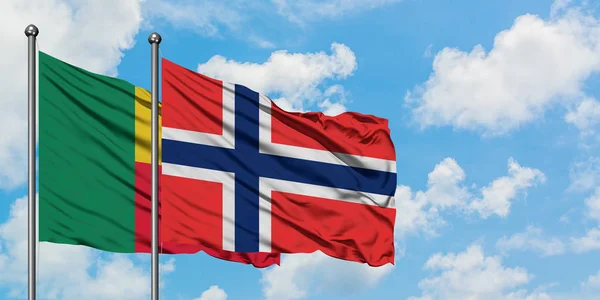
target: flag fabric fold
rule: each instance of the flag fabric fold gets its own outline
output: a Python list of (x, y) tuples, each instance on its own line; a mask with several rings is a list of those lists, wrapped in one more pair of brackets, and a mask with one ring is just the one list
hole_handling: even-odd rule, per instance
[(162, 88), (163, 109), (161, 197), (163, 221), (160, 228), (165, 242), (199, 245), (233, 252), (308, 253), (319, 251), (336, 258), (379, 266), (394, 262), (394, 237), (396, 173), (396, 159), (387, 119), (356, 113), (344, 113), (337, 116), (326, 116), (321, 113), (293, 113), (282, 110), (269, 98), (246, 87), (208, 77), (162, 59)]
[[(119, 79), (92, 73), (59, 60), (43, 52), (39, 52), (39, 241), (87, 246), (106, 251), (123, 253), (150, 252), (151, 221), (150, 178), (150, 116), (150, 93), (146, 90)], [(171, 254), (205, 252), (217, 258), (264, 267), (279, 263), (279, 255), (268, 253), (235, 253), (221, 249), (210, 249), (202, 245), (166, 242), (160, 241), (162, 252)], [(160, 223), (165, 218), (161, 214)]]

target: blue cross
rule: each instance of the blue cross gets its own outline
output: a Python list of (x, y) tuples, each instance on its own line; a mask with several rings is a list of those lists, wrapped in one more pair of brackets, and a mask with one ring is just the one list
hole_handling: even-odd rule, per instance
[(235, 149), (231, 149), (163, 139), (162, 144), (162, 162), (235, 173), (235, 252), (257, 252), (259, 248), (259, 177), (264, 177), (330, 187), (387, 195), (393, 195), (396, 187), (396, 173), (385, 172), (273, 155), (259, 153), (259, 94), (243, 86), (235, 85)]

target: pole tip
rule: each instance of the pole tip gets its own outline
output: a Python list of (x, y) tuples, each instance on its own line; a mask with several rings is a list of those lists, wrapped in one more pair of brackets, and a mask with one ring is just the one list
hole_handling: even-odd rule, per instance
[(151, 33), (148, 39), (149, 43), (152, 44), (160, 44), (162, 40), (162, 39), (159, 33), (154, 32), (152, 33)]
[(39, 35), (39, 31), (38, 29), (35, 25), (31, 24), (27, 26), (24, 32), (27, 37), (32, 36), (37, 37), (38, 33)]

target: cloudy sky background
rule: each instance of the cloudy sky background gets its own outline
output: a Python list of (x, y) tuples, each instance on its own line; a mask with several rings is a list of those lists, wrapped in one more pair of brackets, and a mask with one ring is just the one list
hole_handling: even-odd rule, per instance
[[(595, 1), (445, 0), (272, 0), (268, 1), (166, 0), (5, 0), (0, 2), (0, 91), (0, 129), (0, 298), (20, 299), (26, 296), (26, 132), (26, 39), (22, 31), (30, 22), (40, 27), (39, 50), (94, 72), (120, 77), (142, 87), (150, 88), (150, 49), (146, 39), (153, 30), (162, 33), (161, 55), (186, 67), (220, 79), (239, 83), (268, 94), (287, 110), (320, 111), (333, 115), (347, 110), (388, 117), (397, 153), (398, 176), (396, 235), (397, 265), (377, 268), (332, 259), (321, 254), (284, 256), (281, 266), (260, 270), (244, 265), (220, 261), (203, 254), (161, 257), (162, 299), (192, 299), (199, 300), (250, 299), (283, 300), (316, 299), (591, 299), (600, 294), (600, 93), (600, 4)], [(40, 244), (39, 283), (40, 299), (147, 299), (151, 290), (148, 255), (114, 255), (83, 247)]]

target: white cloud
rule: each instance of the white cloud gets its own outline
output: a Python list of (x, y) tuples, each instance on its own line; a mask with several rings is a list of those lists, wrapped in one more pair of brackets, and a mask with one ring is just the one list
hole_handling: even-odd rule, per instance
[(333, 18), (340, 17), (346, 14), (380, 7), (393, 3), (400, 2), (400, 0), (306, 0), (302, 1), (286, 0), (271, 0), (278, 10), (281, 15), (286, 17), (292, 22), (302, 25), (306, 22), (322, 18)]
[(578, 128), (584, 136), (590, 136), (596, 133), (596, 128), (600, 123), (600, 102), (594, 99), (587, 98), (577, 105), (575, 110), (568, 112), (565, 117), (565, 121), (572, 124)]
[(346, 111), (346, 107), (342, 104), (338, 102), (339, 103), (331, 103), (329, 99), (325, 99), (323, 102), (318, 104), (318, 107), (322, 109), (324, 114), (330, 116), (335, 116), (345, 112)]
[(324, 86), (323, 82), (328, 79), (340, 80), (352, 75), (357, 66), (355, 55), (350, 48), (342, 44), (332, 43), (330, 56), (324, 52), (310, 53), (290, 53), (283, 50), (273, 52), (267, 61), (263, 63), (243, 63), (228, 59), (219, 55), (214, 56), (205, 63), (198, 66), (198, 72), (202, 73), (215, 78), (244, 85), (256, 91), (269, 95), (275, 99), (274, 94), (280, 95), (283, 100), (276, 100), (277, 103), (282, 103), (296, 110), (303, 110), (305, 105), (322, 104), (327, 109), (332, 109), (334, 113), (341, 111), (342, 101), (332, 102), (332, 97), (343, 98), (343, 90), (340, 85)]
[(596, 250), (600, 250), (600, 229), (594, 228), (589, 230), (585, 236), (577, 238), (571, 238), (571, 242), (573, 250), (577, 253), (582, 253)]
[(476, 211), (484, 218), (486, 218), (493, 214), (495, 214), (501, 217), (507, 217), (510, 211), (511, 200), (515, 198), (516, 194), (536, 185), (536, 184), (545, 182), (545, 175), (539, 170), (520, 166), (512, 157), (508, 162), (508, 176), (501, 177), (495, 180), (489, 185), (481, 190), (483, 197), (475, 200), (469, 204), (469, 209)]
[[(220, 36), (226, 30), (243, 34), (248, 41), (259, 47), (267, 49), (276, 47), (272, 42), (257, 36), (250, 31), (248, 25), (252, 22), (256, 15), (263, 18), (270, 18), (277, 14), (285, 17), (289, 21), (302, 26), (308, 21), (324, 18), (341, 17), (349, 13), (353, 13), (375, 8), (400, 1), (402, 0), (333, 0), (317, 1), (313, 0), (299, 1), (278, 0), (266, 1), (230, 0), (225, 2), (216, 0), (139, 0), (144, 2), (144, 15), (154, 22), (164, 20), (177, 28), (189, 29), (206, 36)], [(153, 27), (150, 23), (146, 22), (146, 26)]]
[[(85, 274), (84, 280), (79, 280), (68, 283), (73, 284), (78, 283), (74, 286), (64, 286), (65, 283), (59, 283), (53, 282), (52, 287), (57, 293), (60, 293), (60, 288), (62, 284), (62, 299), (138, 299), (147, 298), (149, 294), (149, 274), (139, 267), (134, 265), (134, 262), (122, 255), (114, 255), (108, 262), (98, 258), (96, 262), (97, 271), (96, 274)], [(65, 247), (61, 247), (60, 251), (53, 255), (65, 255), (63, 251)], [(80, 266), (71, 266), (75, 268), (79, 268), (83, 274), (88, 272)], [(59, 274), (54, 274), (54, 276), (59, 276)], [(45, 263), (42, 260), (41, 264)]]
[(347, 108), (343, 105), (346, 101), (346, 94), (343, 86), (337, 84), (332, 86), (328, 87), (324, 94), (325, 99), (319, 103), (318, 102), (318, 107), (322, 110), (325, 115), (331, 116), (335, 116), (345, 112)]
[(590, 195), (585, 201), (585, 204), (588, 210), (587, 213), (590, 218), (596, 221), (600, 224), (600, 187), (597, 187), (594, 194)]
[[(553, 237), (543, 237), (541, 229), (529, 225), (525, 232), (515, 234), (508, 238), (505, 236), (497, 241), (497, 248), (502, 251), (517, 250), (528, 250), (536, 252), (544, 256), (549, 256), (562, 254), (566, 252), (566, 245), (560, 239)], [(571, 237), (569, 245), (571, 250), (575, 253), (582, 253), (600, 250), (600, 227), (596, 227), (588, 230), (585, 236), (575, 237)], [(595, 189), (595, 192), (585, 199), (586, 215), (588, 218), (600, 224), (600, 187)]]
[(0, 19), (0, 41), (12, 47), (3, 47), (0, 51), (0, 89), (4, 93), (0, 100), (0, 106), (3, 107), (0, 119), (0, 126), (3, 130), (0, 146), (0, 189), (13, 188), (24, 183), (26, 179), (27, 97), (26, 91), (27, 83), (27, 40), (24, 34), (25, 27), (31, 22), (38, 26), (40, 33), (38, 38), (40, 50), (94, 72), (115, 75), (117, 66), (123, 55), (123, 51), (132, 47), (142, 19), (140, 4), (139, 0), (76, 1), (60, 0), (33, 0), (25, 2), (18, 0), (2, 0), (0, 4), (2, 15)]
[(369, 288), (375, 287), (379, 281), (393, 270), (394, 266), (389, 264), (379, 267), (371, 267), (365, 264), (334, 259), (319, 252), (309, 254), (299, 254), (282, 256), (281, 266), (275, 266), (262, 271), (261, 283), (263, 287), (263, 293), (266, 300), (293, 300), (307, 298), (311, 293), (329, 292), (348, 295)]
[[(402, 0), (334, 0), (318, 1), (312, 0), (300, 1), (274, 0), (267, 2), (240, 0), (230, 0), (225, 2), (216, 0), (139, 0), (144, 2), (143, 10), (146, 17), (154, 22), (164, 20), (177, 28), (189, 29), (206, 36), (221, 36), (223, 29), (244, 34), (246, 39), (260, 48), (270, 49), (275, 47), (274, 43), (249, 32), (248, 25), (253, 19), (252, 15), (256, 14), (265, 17), (271, 17), (275, 14), (283, 15), (289, 21), (302, 26), (308, 21), (324, 18), (341, 17), (349, 13), (353, 13), (384, 6)], [(146, 26), (153, 27), (150, 23), (146, 22)], [(247, 14), (250, 10), (253, 14)]]
[[(220, 31), (218, 26), (224, 26), (230, 29), (238, 29), (246, 20), (246, 15), (240, 12), (246, 8), (246, 2), (242, 1), (227, 1), (226, 3), (222, 1), (206, 0), (197, 1), (187, 0), (146, 0), (144, 7), (144, 14), (154, 20), (158, 20), (162, 19), (167, 21), (175, 27), (180, 28), (190, 29), (202, 35), (211, 36), (219, 35)], [(150, 23), (145, 25), (151, 26)]]
[(454, 159), (448, 158), (437, 164), (432, 172), (428, 174), (428, 190), (426, 191), (427, 197), (432, 205), (443, 209), (444, 208), (463, 205), (469, 196), (468, 190), (464, 186), (460, 186), (460, 184), (465, 178), (465, 174), (463, 170)]
[[(113, 254), (106, 257), (101, 256), (101, 252), (88, 247), (71, 245), (56, 244), (43, 242), (38, 244), (39, 257), (38, 266), (39, 279), (38, 284), (40, 298), (77, 299), (146, 299), (150, 292), (150, 275), (146, 267), (137, 266), (132, 259), (136, 255)], [(0, 285), (9, 289), (12, 296), (23, 296), (26, 290), (27, 278), (27, 197), (16, 200), (11, 206), (9, 219), (4, 223), (0, 225), (0, 278)], [(173, 259), (161, 266), (161, 277), (167, 275), (175, 269)]]
[(596, 274), (592, 275), (590, 275), (586, 281), (581, 283), (582, 288), (585, 290), (596, 290), (600, 292), (600, 272), (599, 270)]
[(396, 234), (401, 237), (408, 233), (422, 231), (429, 235), (436, 235), (436, 229), (446, 224), (445, 221), (439, 216), (439, 212), (447, 209), (464, 207), (470, 196), (468, 189), (461, 184), (465, 177), (465, 173), (455, 160), (451, 158), (446, 158), (435, 166), (434, 170), (428, 174), (427, 191), (418, 191), (413, 194), (410, 187), (406, 186), (399, 186), (396, 191), (397, 214), (396, 221)]
[(498, 240), (496, 245), (499, 250), (503, 252), (514, 250), (527, 250), (536, 252), (543, 256), (551, 256), (563, 254), (566, 250), (564, 243), (559, 239), (555, 237), (549, 238), (542, 237), (542, 230), (538, 227), (528, 226), (525, 232), (515, 234), (509, 237), (504, 236)]
[(552, 295), (546, 292), (543, 289), (538, 291), (538, 290), (531, 292), (533, 293), (528, 293), (528, 291), (524, 290), (520, 290), (516, 292), (512, 292), (506, 295), (503, 299), (504, 300), (549, 300), (553, 299), (558, 300)]
[(203, 292), (199, 298), (195, 298), (194, 300), (227, 300), (228, 297), (225, 291), (217, 286), (213, 284), (210, 288)]
[(583, 192), (588, 191), (600, 186), (600, 157), (589, 157), (587, 161), (582, 161), (574, 163), (570, 170), (571, 184), (568, 190), (575, 191), (581, 191)]
[(262, 271), (261, 283), (266, 300), (290, 300), (307, 298), (311, 293), (330, 292), (340, 294), (347, 294), (361, 291), (367, 288), (375, 287), (381, 279), (394, 270), (394, 266), (389, 264), (379, 267), (370, 267), (369, 265), (332, 258), (318, 251), (310, 254), (298, 254), (282, 256), (281, 266), (275, 266)]
[(306, 22), (324, 18), (340, 17), (349, 13), (356, 13), (401, 1), (402, 0), (311, 0), (298, 1), (278, 0), (265, 1), (231, 0), (225, 1), (213, 0), (139, 0), (144, 2), (143, 10), (145, 15), (152, 23), (144, 21), (144, 26), (151, 27), (160, 21), (166, 21), (174, 27), (181, 29), (188, 29), (204, 36), (217, 37), (223, 37), (227, 32), (236, 34), (240, 38), (260, 48), (267, 49), (272, 49), (276, 47), (275, 43), (253, 32), (254, 26), (249, 26), (258, 19), (259, 23), (267, 19), (270, 24), (278, 20), (272, 18), (278, 15), (283, 16), (289, 21), (297, 25), (304, 26)]
[[(574, 289), (570, 292), (553, 292), (549, 294), (544, 292), (544, 289), (549, 286), (542, 287), (536, 294), (535, 292), (530, 296), (539, 296), (537, 297), (528, 298), (520, 297), (514, 299), (535, 300), (539, 299), (566, 300), (570, 300), (574, 299), (581, 300), (597, 300), (600, 292), (600, 271), (595, 274), (590, 275), (586, 280), (580, 283), (579, 289)], [(557, 284), (553, 284), (548, 286), (559, 285)], [(512, 297), (507, 299), (513, 299)], [(541, 295), (542, 297), (538, 297)]]
[(249, 37), (249, 41), (251, 42), (260, 48), (265, 49), (271, 49), (276, 48), (276, 46), (273, 42), (257, 36), (255, 35), (253, 35)]
[(439, 253), (432, 255), (424, 265), (425, 269), (437, 273), (433, 276), (424, 279), (419, 282), (419, 287), (422, 291), (422, 296), (409, 298), (414, 300), (421, 299), (445, 299), (449, 300), (458, 299), (543, 299), (548, 298), (532, 298), (523, 291), (513, 291), (517, 287), (527, 284), (533, 276), (521, 267), (512, 268), (503, 266), (500, 256), (485, 256), (481, 246), (477, 244), (472, 244), (465, 251), (457, 254), (453, 253), (443, 254)]
[[(413, 197), (410, 187), (406, 186), (397, 186), (395, 197), (397, 208), (396, 212), (395, 233), (400, 239), (409, 233), (417, 233), (421, 231), (429, 236), (433, 236), (437, 235), (437, 229), (445, 225), (445, 221), (440, 216), (437, 208), (429, 204), (427, 197), (421, 196), (417, 196)], [(424, 193), (420, 191), (416, 195), (424, 195), (419, 193)]]
[[(574, 164), (570, 170), (571, 184), (568, 190), (582, 192), (593, 191), (584, 201), (586, 210), (585, 214), (589, 219), (593, 220), (600, 225), (600, 157), (591, 157), (586, 161), (581, 161)], [(585, 236), (571, 238), (571, 246), (576, 253), (582, 253), (596, 250), (600, 250), (600, 227), (589, 229)]]
[[(575, 253), (583, 253), (587, 252), (600, 250), (600, 227), (596, 227), (598, 228), (593, 228), (588, 231), (585, 236), (579, 237), (575, 237), (571, 238), (571, 245)], [(595, 192), (585, 199), (586, 212), (586, 216), (596, 222), (600, 226), (600, 187), (596, 187)]]
[(551, 11), (550, 9), (551, 15), (553, 17), (564, 11), (569, 7), (573, 0), (555, 0), (551, 6)]
[(597, 300), (600, 289), (600, 272), (590, 275), (586, 280), (580, 283), (579, 289), (574, 289), (569, 292), (555, 292), (549, 293), (545, 291), (550, 287), (560, 285), (556, 283), (542, 286), (534, 291), (532, 294), (520, 293), (521, 292), (516, 293), (515, 297), (507, 297), (502, 300), (514, 300), (518, 299), (523, 300), (564, 300), (570, 300), (574, 299), (581, 300)]
[[(396, 194), (397, 211), (396, 230), (399, 236), (421, 231), (429, 235), (436, 235), (436, 230), (447, 223), (440, 216), (441, 211), (454, 210), (467, 214), (476, 213), (482, 218), (487, 218), (492, 215), (496, 215), (500, 217), (505, 217), (509, 214), (511, 205), (519, 193), (524, 191), (538, 183), (544, 182), (544, 174), (539, 170), (520, 166), (512, 157), (508, 161), (508, 175), (496, 179), (487, 186), (475, 191), (463, 183), (466, 177), (465, 172), (453, 158), (446, 158), (436, 166), (428, 176), (427, 190), (412, 193), (411, 188), (406, 186), (398, 186)], [(479, 198), (477, 194), (483, 195)]]
[(160, 271), (159, 269), (160, 274), (162, 274), (171, 273), (175, 271), (175, 260), (174, 258), (170, 258), (167, 262), (160, 264)]
[(493, 48), (487, 53), (481, 45), (476, 45), (470, 53), (454, 48), (445, 48), (436, 55), (433, 64), (433, 71), (428, 80), (422, 85), (417, 87), (406, 95), (406, 102), (413, 108), (414, 120), (423, 128), (431, 126), (451, 125), (456, 128), (481, 132), (485, 135), (504, 134), (541, 117), (546, 110), (557, 103), (574, 101), (583, 97), (582, 85), (594, 73), (600, 71), (600, 22), (595, 17), (585, 14), (582, 9), (566, 8), (565, 0), (556, 3), (554, 9), (555, 15), (546, 21), (538, 16), (528, 14), (517, 17), (512, 27), (497, 34), (494, 40)]

